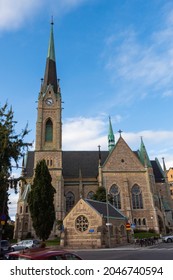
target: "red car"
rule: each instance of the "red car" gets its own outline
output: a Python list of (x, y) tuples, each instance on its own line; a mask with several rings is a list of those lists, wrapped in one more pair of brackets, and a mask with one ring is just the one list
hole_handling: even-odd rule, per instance
[(34, 249), (23, 251), (17, 252), (12, 252), (7, 255), (6, 254), (6, 259), (11, 260), (81, 260), (81, 258), (77, 255), (74, 253), (68, 251), (62, 250), (56, 250), (49, 248), (42, 248), (40, 249)]

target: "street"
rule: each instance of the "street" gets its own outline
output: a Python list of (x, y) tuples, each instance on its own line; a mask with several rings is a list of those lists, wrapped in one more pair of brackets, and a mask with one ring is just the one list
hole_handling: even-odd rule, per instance
[(159, 244), (151, 246), (145, 247), (141, 247), (133, 245), (128, 245), (115, 248), (96, 249), (76, 250), (75, 251), (76, 253), (84, 259), (89, 260), (173, 260), (173, 243), (159, 243)]

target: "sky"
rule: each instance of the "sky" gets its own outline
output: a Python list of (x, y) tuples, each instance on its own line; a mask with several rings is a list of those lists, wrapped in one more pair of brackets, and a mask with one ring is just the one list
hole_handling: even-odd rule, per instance
[[(31, 0), (0, 0), (0, 107), (7, 102), (13, 108), (14, 118), (17, 122), (15, 129), (18, 134), (27, 124), (31, 131), (25, 140), (34, 143), (35, 139), (35, 127), (37, 115), (37, 101), (41, 80), (44, 75), (50, 30), (51, 17), (53, 16), (57, 71), (60, 82), (63, 104), (62, 120), (63, 124), (63, 150), (97, 150), (99, 144), (102, 150), (108, 150), (107, 140), (109, 120), (110, 115), (116, 142), (119, 137), (118, 129), (122, 130), (122, 136), (132, 150), (139, 150), (142, 135), (149, 156), (152, 161), (157, 157), (161, 164), (164, 157), (167, 169), (173, 166), (173, 130), (172, 121), (173, 87), (173, 2), (168, 0)], [(16, 209), (16, 196), (11, 195), (11, 216), (14, 216)], [(14, 176), (20, 171), (14, 171)]]

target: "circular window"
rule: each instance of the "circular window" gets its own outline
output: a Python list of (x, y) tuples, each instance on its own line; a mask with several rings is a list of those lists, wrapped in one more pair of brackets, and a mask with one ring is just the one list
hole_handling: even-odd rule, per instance
[(88, 219), (83, 215), (81, 215), (77, 217), (76, 222), (76, 226), (77, 230), (80, 230), (78, 231), (83, 232), (87, 230), (89, 225)]

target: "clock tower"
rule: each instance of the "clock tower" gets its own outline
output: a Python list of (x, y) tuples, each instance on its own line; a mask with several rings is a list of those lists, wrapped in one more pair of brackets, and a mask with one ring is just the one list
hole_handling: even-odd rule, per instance
[(38, 99), (38, 107), (36, 129), (36, 142), (34, 164), (34, 169), (38, 161), (45, 159), (51, 175), (52, 179), (52, 184), (56, 191), (55, 198), (55, 202), (56, 220), (62, 220), (64, 216), (64, 194), (62, 174), (62, 139), (61, 104), (61, 93), (59, 83), (59, 79), (57, 79), (56, 65), (55, 54), (54, 42), (53, 27), (53, 21), (51, 24), (49, 44), (45, 70), (44, 79), (42, 79), (41, 87)]

